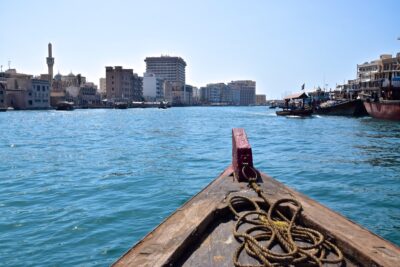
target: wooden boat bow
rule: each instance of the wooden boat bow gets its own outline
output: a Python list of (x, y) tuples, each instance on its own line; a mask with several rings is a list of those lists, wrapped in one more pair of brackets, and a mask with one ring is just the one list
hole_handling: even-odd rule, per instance
[[(236, 195), (255, 197), (255, 193), (248, 187), (248, 182), (241, 174), (242, 166), (252, 164), (251, 148), (243, 129), (234, 129), (232, 133), (233, 146), (232, 155), (233, 160), (232, 165), (222, 172), (220, 176), (178, 209), (116, 261), (113, 266), (233, 266), (232, 256), (239, 244), (232, 235), (232, 230), (234, 223), (234, 217), (229, 210), (227, 201), (229, 196)], [(315, 229), (337, 245), (345, 256), (345, 261), (342, 266), (400, 266), (400, 249), (396, 246), (315, 201), (275, 180), (267, 175), (260, 173), (260, 187), (271, 202), (284, 198), (293, 198), (299, 201), (303, 207), (301, 218), (302, 225)], [(330, 264), (329, 266), (339, 266)]]

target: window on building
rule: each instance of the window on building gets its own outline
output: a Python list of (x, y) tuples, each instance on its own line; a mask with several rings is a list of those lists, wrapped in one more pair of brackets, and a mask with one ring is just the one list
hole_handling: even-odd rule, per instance
[(32, 100), (30, 100), (28, 101), (29, 105), (32, 105)]
[(37, 86), (37, 91), (40, 91), (40, 86)]
[(45, 91), (45, 86), (42, 86), (42, 91)]

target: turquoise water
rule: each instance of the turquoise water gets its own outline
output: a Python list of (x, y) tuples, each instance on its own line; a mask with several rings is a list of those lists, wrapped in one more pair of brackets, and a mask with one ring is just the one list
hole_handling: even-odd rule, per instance
[(273, 110), (262, 107), (189, 107), (191, 108), (107, 110), (76, 110), (72, 112), (48, 111), (10, 112), (0, 113), (0, 265), (10, 266), (53, 265), (108, 266), (167, 216), (210, 182), (231, 162), (231, 127), (245, 127), (252, 145), (255, 166), (284, 183), (330, 207), (400, 246), (400, 123), (375, 120), (369, 117), (361, 118), (329, 117), (316, 116), (307, 119), (276, 117)]

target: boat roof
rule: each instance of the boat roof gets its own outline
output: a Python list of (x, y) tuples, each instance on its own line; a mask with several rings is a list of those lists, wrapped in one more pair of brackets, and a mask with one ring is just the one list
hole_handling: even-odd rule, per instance
[(292, 94), (288, 96), (287, 95), (284, 99), (286, 100), (295, 99), (301, 99), (308, 98), (308, 96), (305, 92), (301, 92), (299, 93)]

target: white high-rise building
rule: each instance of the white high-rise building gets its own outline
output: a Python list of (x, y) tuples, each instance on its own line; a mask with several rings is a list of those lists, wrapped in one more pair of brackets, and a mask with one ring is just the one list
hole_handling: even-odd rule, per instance
[(144, 97), (146, 101), (159, 101), (164, 99), (164, 86), (163, 88), (164, 83), (164, 79), (157, 77), (154, 73), (150, 73), (146, 72), (143, 77), (143, 97)]

